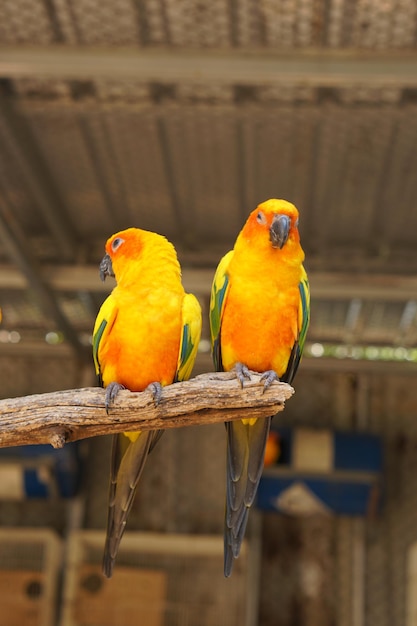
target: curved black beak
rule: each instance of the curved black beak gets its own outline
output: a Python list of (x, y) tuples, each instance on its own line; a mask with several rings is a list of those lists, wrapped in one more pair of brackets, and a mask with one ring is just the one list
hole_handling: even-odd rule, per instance
[(107, 254), (106, 254), (101, 261), (99, 266), (100, 276), (101, 280), (104, 282), (107, 276), (115, 277), (113, 276), (115, 276), (113, 271), (111, 257)]
[(286, 215), (282, 214), (278, 214), (274, 216), (270, 229), (270, 240), (274, 248), (282, 249), (288, 239), (291, 223), (291, 219)]

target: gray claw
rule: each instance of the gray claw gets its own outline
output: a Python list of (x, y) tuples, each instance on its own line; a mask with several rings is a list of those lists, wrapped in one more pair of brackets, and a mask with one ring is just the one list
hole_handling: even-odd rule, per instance
[(245, 379), (251, 380), (251, 378), (249, 370), (247, 366), (239, 362), (235, 364), (236, 376), (238, 379), (242, 388), (243, 388)]
[(261, 381), (264, 381), (264, 384), (263, 393), (269, 388), (274, 381), (278, 381), (279, 382), (280, 380), (278, 376), (274, 370), (268, 370), (263, 373), (261, 377)]
[(122, 384), (115, 382), (111, 382), (106, 388), (105, 401), (105, 405), (106, 413), (109, 414), (110, 407), (114, 402), (120, 390), (126, 389)]
[(161, 383), (157, 382), (153, 382), (148, 385), (146, 389), (150, 391), (152, 395), (152, 396), (155, 406), (158, 406), (161, 400), (162, 396), (162, 387)]

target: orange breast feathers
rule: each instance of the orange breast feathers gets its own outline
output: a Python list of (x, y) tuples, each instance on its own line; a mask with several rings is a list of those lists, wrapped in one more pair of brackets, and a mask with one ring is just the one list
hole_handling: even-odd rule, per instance
[(116, 287), (111, 295), (117, 308), (117, 314), (105, 340), (100, 345), (99, 356), (104, 387), (113, 381), (117, 381), (132, 391), (142, 391), (152, 382), (159, 381), (163, 386), (172, 383), (176, 374), (182, 326), (181, 317), (182, 296), (174, 293), (169, 296), (165, 291), (158, 296), (158, 292), (146, 293), (136, 292), (133, 299), (130, 294), (123, 293), (123, 289)]
[(292, 348), (298, 336), (297, 321), (298, 317), (299, 295), (298, 286), (280, 292), (276, 285), (273, 289), (270, 283), (263, 288), (261, 280), (259, 284), (247, 285), (246, 289), (240, 289), (238, 284), (231, 283), (223, 315), (221, 333), (223, 366), (226, 371), (232, 369), (236, 362), (243, 363), (253, 370), (262, 372), (272, 368), (280, 377), (286, 370)]

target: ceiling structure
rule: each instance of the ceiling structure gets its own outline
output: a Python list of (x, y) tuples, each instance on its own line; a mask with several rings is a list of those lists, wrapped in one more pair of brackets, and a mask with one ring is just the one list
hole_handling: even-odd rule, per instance
[(395, 366), (403, 371), (415, 371), (417, 359), (417, 3), (413, 0), (216, 0), (4, 0), (0, 5), (0, 298), (3, 320), (0, 330), (0, 352), (11, 356), (27, 352), (48, 355), (60, 350), (83, 357), (90, 351), (91, 332), (97, 310), (110, 286), (99, 283), (98, 264), (108, 235), (132, 225), (164, 233), (177, 246), (186, 287), (198, 295), (207, 312), (210, 284), (217, 261), (230, 248), (250, 210), (268, 197), (283, 197), (295, 203), (301, 212), (300, 228), (312, 290), (312, 317), (307, 355), (330, 357), (306, 360), (307, 367), (345, 367), (345, 357), (353, 358), (358, 367)]

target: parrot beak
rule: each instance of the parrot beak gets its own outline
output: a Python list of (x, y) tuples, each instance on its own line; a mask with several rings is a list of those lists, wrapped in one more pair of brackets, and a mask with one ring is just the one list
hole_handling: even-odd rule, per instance
[(282, 214), (278, 214), (274, 216), (270, 229), (270, 240), (274, 248), (282, 249), (288, 239), (290, 228), (291, 223), (290, 218), (286, 215)]
[(115, 275), (113, 271), (111, 257), (107, 254), (106, 254), (101, 261), (99, 267), (101, 280), (104, 282), (107, 276), (109, 276), (114, 277)]

